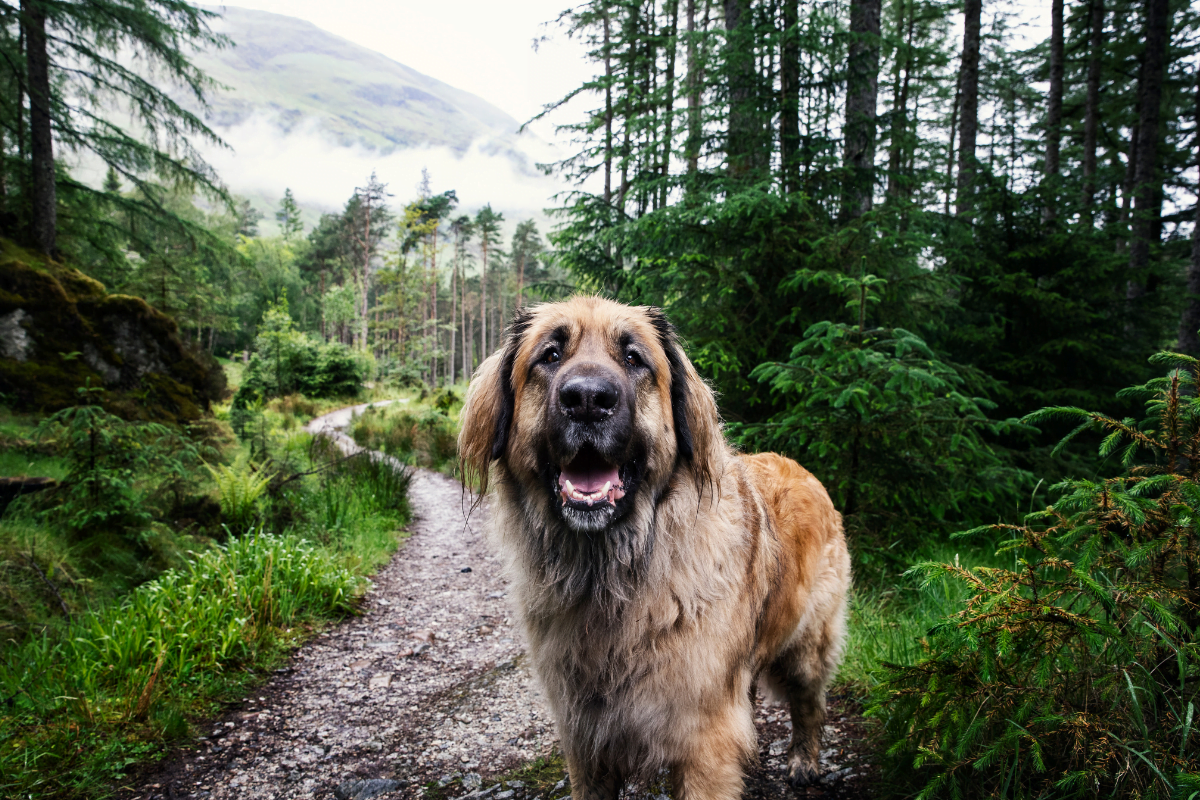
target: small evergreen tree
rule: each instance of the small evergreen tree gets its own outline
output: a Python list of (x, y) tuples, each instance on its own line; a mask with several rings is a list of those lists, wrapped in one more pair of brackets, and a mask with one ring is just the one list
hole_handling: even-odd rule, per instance
[(282, 238), (289, 242), (303, 233), (304, 224), (300, 216), (300, 210), (290, 188), (286, 188), (284, 196), (281, 200), (279, 209), (275, 212), (275, 217), (280, 226)]
[(1009, 534), (1000, 551), (1013, 557), (1012, 569), (965, 569), (956, 564), (921, 563), (911, 570), (928, 583), (946, 578), (962, 582), (971, 595), (963, 611), (937, 624), (929, 633), (926, 657), (912, 667), (889, 666), (870, 713), (883, 720), (897, 777), (920, 788), (920, 797), (1195, 797), (1200, 788), (1200, 641), (1200, 543), (1195, 522), (1200, 518), (1200, 359), (1162, 352), (1151, 361), (1172, 368), (1168, 375), (1126, 392), (1147, 401), (1149, 417), (1143, 424), (1069, 407), (1050, 407), (1027, 417), (1029, 422), (1064, 420), (1076, 425), (1074, 435), (1090, 430), (1104, 434), (1099, 454), (1118, 457), (1127, 471), (1106, 480), (1069, 480), (1057, 486), (1061, 499), (1017, 525), (997, 525), (965, 533)]

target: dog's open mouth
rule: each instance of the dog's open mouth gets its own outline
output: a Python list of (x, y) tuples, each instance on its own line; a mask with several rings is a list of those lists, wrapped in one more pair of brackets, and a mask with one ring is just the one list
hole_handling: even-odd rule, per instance
[(557, 481), (558, 490), (563, 505), (582, 510), (613, 507), (626, 493), (620, 467), (609, 463), (591, 446), (585, 445), (570, 462), (561, 466)]

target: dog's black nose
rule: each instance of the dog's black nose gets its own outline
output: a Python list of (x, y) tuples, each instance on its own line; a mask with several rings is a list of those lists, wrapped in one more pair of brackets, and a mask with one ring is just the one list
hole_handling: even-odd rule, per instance
[(559, 401), (567, 416), (578, 422), (597, 422), (607, 418), (611, 415), (619, 400), (619, 388), (612, 382), (596, 375), (580, 375), (569, 378), (559, 389)]

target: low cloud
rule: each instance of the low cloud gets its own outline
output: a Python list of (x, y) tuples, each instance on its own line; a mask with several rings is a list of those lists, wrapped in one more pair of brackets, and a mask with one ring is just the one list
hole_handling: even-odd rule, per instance
[(334, 145), (315, 120), (284, 130), (270, 117), (260, 114), (239, 125), (217, 130), (233, 150), (210, 149), (203, 153), (234, 194), (280, 197), (289, 187), (300, 204), (328, 211), (339, 210), (357, 187), (363, 185), (373, 170), (394, 196), (392, 204), (395, 208), (416, 197), (422, 168), (428, 168), (434, 193), (455, 189), (462, 209), (468, 213), (488, 203), (511, 220), (532, 217), (545, 221), (544, 209), (555, 205), (553, 195), (569, 188), (563, 180), (540, 173), (534, 164), (559, 158), (553, 147), (531, 136), (476, 140), (464, 155), (443, 147), (400, 149), (385, 154), (363, 146)]

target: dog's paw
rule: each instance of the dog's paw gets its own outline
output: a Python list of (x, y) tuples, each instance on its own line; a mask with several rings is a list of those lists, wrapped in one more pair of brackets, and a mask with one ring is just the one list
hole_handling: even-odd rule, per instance
[(789, 763), (788, 776), (788, 782), (794, 788), (798, 789), (816, 785), (820, 777), (819, 771), (797, 759)]

